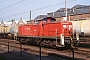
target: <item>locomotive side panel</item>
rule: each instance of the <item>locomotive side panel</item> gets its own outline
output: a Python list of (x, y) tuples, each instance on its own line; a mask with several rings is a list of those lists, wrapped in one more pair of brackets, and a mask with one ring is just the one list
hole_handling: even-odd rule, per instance
[(22, 25), (24, 26), (19, 26), (18, 31), (18, 35), (21, 36), (31, 36), (32, 35), (31, 31), (32, 33), (32, 25)]
[(39, 36), (39, 34), (40, 30), (39, 32), (40, 29), (39, 25), (32, 25), (32, 33), (31, 31), (33, 37), (34, 36)]
[(18, 33), (19, 36), (38, 36), (39, 34), (39, 25), (22, 25), (24, 26), (19, 26)]
[(43, 27), (44, 33), (43, 31), (44, 35), (45, 36), (57, 36), (55, 35), (59, 36), (60, 36), (60, 35), (62, 32), (62, 24), (60, 23), (46, 23), (48, 24), (44, 24), (44, 29)]

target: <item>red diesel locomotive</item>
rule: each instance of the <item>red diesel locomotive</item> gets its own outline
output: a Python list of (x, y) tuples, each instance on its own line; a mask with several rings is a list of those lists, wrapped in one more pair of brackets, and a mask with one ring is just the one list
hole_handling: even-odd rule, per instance
[(38, 23), (34, 24), (28, 24), (20, 26), (19, 25), (18, 32), (17, 39), (23, 42), (23, 41), (26, 42), (31, 42), (32, 44), (41, 42), (41, 45), (58, 46), (58, 47), (65, 46), (68, 44), (69, 45), (72, 43), (70, 43), (72, 39), (70, 39), (71, 37), (72, 32), (73, 34), (72, 27), (72, 22), (64, 21), (60, 22), (56, 22), (56, 19), (55, 19), (51, 17), (47, 17), (45, 18), (41, 19), (43, 20), (38, 21)]

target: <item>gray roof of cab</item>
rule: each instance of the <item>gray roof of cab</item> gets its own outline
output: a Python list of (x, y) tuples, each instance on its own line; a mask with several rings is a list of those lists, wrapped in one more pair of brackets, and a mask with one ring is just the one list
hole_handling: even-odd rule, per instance
[(39, 15), (33, 20), (41, 20), (46, 17), (48, 16), (46, 15)]

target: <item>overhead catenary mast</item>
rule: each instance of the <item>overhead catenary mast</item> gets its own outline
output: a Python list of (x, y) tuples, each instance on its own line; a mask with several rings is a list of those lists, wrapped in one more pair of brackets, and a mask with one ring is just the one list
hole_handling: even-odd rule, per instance
[(31, 25), (31, 10), (30, 12), (30, 21), (29, 21)]
[(65, 0), (65, 21), (67, 21), (67, 1)]

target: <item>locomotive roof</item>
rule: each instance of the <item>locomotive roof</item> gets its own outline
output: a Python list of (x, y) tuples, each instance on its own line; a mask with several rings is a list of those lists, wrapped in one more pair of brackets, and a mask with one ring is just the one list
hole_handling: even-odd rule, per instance
[(41, 20), (44, 20), (48, 19), (57, 20), (54, 18), (50, 17), (46, 17)]

